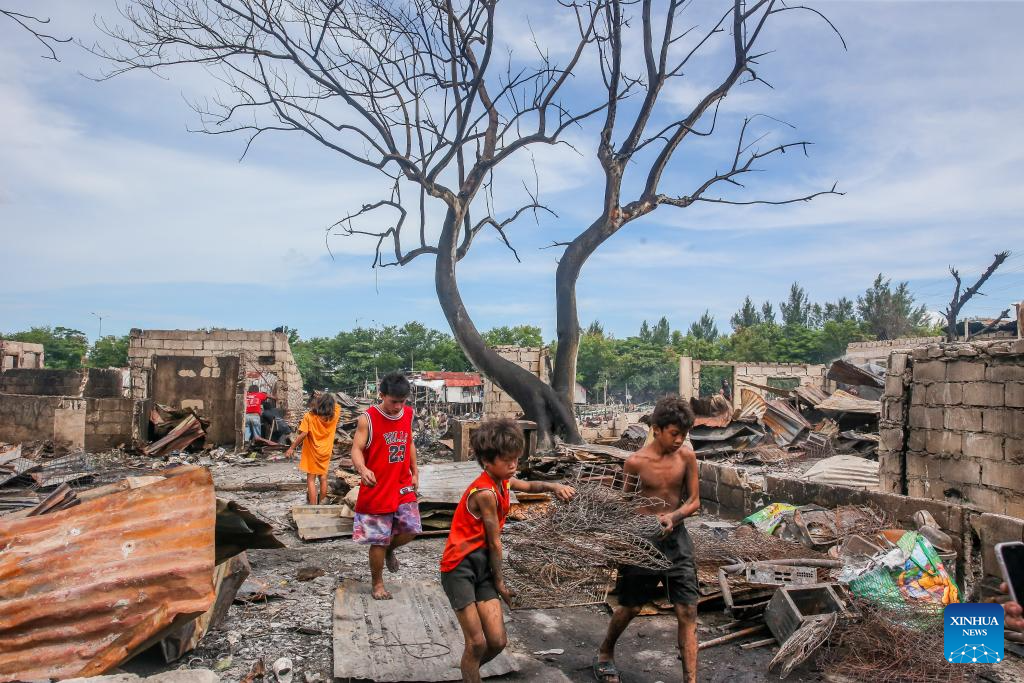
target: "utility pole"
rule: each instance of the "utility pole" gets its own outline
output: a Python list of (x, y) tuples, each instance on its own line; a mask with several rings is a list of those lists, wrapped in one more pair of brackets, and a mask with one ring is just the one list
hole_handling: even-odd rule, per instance
[(102, 323), (103, 315), (95, 312), (91, 312), (91, 316), (92, 315), (98, 318), (99, 324), (98, 335), (97, 339), (102, 339)]

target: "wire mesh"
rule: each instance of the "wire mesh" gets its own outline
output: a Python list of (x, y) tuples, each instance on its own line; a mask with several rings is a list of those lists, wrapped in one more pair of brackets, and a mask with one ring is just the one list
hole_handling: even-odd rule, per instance
[(593, 479), (575, 481), (576, 494), (570, 502), (553, 502), (545, 515), (508, 526), (503, 542), (508, 551), (508, 586), (518, 595), (517, 607), (563, 606), (604, 602), (615, 568), (620, 565), (631, 565), (656, 570), (668, 569), (671, 563), (653, 542), (662, 529), (657, 517), (645, 512), (653, 505), (660, 505), (661, 501), (625, 492), (604, 484), (614, 472), (592, 472), (600, 477), (600, 483)]
[(835, 628), (826, 647), (819, 651), (818, 662), (827, 672), (848, 677), (853, 680), (870, 680), (876, 683), (949, 683), (977, 680), (985, 667), (973, 664), (952, 664), (946, 661), (939, 637), (943, 630), (943, 612), (941, 606), (912, 605), (905, 603), (898, 605), (881, 605), (861, 600), (853, 603), (862, 616), (857, 621), (841, 622)]

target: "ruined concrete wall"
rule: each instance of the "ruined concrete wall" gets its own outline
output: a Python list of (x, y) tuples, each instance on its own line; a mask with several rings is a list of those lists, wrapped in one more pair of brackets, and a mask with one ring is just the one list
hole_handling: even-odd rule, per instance
[(902, 338), (891, 340), (883, 340), (848, 343), (845, 358), (856, 363), (862, 363), (870, 362), (885, 366), (891, 354), (895, 352), (910, 352), (919, 347), (940, 343), (944, 337)]
[(42, 344), (4, 340), (0, 340), (0, 373), (17, 368), (43, 368), (45, 359), (44, 348)]
[(50, 440), (68, 447), (81, 449), (85, 447), (86, 400), (81, 398), (58, 396), (34, 396), (7, 394), (0, 394), (0, 441), (15, 443), (30, 441)]
[(881, 487), (886, 491), (939, 500), (962, 501), (976, 510), (1024, 518), (1024, 340), (928, 345), (909, 353), (895, 353), (891, 356), (882, 406), (879, 456)]
[[(548, 371), (548, 360), (549, 352), (546, 347), (537, 348), (510, 346), (498, 346), (493, 348), (499, 355), (534, 374), (546, 383), (549, 382)], [(491, 381), (484, 377), (484, 388), (483, 415), (484, 419), (506, 418), (516, 418), (522, 415), (524, 411), (521, 407), (512, 397)]]
[(825, 387), (827, 366), (818, 364), (772, 363), (736, 363), (724, 361), (702, 361), (683, 356), (680, 360), (680, 395), (686, 398), (698, 396), (700, 391), (701, 368), (706, 367), (732, 367), (734, 374), (732, 385), (734, 407), (741, 408), (742, 389), (749, 389), (764, 397), (766, 392), (758, 387), (745, 384), (742, 379), (766, 387), (770, 378), (789, 378), (798, 380), (801, 386)]
[(37, 369), (12, 369), (0, 375), (0, 393), (39, 396), (58, 396), (108, 398), (122, 397), (122, 379), (120, 370), (79, 369), (71, 370)]
[(0, 441), (14, 443), (52, 438), (55, 411), (60, 401), (60, 397), (45, 397), (21, 395), (0, 394)]
[(302, 397), (302, 380), (292, 354), (286, 334), (266, 331), (222, 330), (148, 330), (132, 329), (128, 351), (131, 374), (132, 397), (138, 399), (150, 398), (149, 383), (154, 356), (170, 356), (211, 358), (234, 355), (239, 357), (242, 370), (242, 393), (252, 384), (258, 384), (262, 390), (277, 394), (280, 406), (291, 419), (297, 419), (304, 408)]
[(127, 444), (131, 441), (133, 434), (133, 427), (136, 418), (135, 409), (136, 402), (129, 398), (86, 398), (85, 404), (84, 446), (87, 451), (103, 451)]
[(0, 393), (39, 396), (80, 396), (84, 385), (84, 379), (82, 370), (12, 369), (0, 375)]
[(849, 487), (809, 482), (789, 477), (772, 475), (752, 477), (742, 468), (704, 460), (698, 462), (700, 496), (703, 512), (734, 518), (743, 517), (774, 501), (798, 505), (814, 504), (829, 508), (844, 505), (870, 505), (886, 512), (900, 526), (914, 527), (913, 514), (920, 510), (928, 510), (943, 528), (959, 535), (968, 529), (963, 506), (950, 502), (919, 498)]
[(227, 445), (243, 442), (244, 382), (245, 374), (240, 365), (240, 357), (236, 355), (198, 357), (194, 356), (171, 356), (157, 355), (152, 357), (149, 392), (150, 397), (155, 403), (182, 408), (193, 408), (209, 421), (205, 439), (208, 444)]

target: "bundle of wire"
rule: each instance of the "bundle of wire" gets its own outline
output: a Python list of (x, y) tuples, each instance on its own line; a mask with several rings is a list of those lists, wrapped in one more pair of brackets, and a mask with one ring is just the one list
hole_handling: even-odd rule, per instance
[(616, 566), (624, 564), (656, 570), (668, 569), (670, 562), (652, 541), (660, 534), (661, 527), (657, 517), (643, 511), (662, 501), (622, 492), (597, 483), (580, 483), (571, 502), (554, 502), (547, 514), (508, 527), (502, 542), (507, 551), (507, 584), (516, 594), (518, 607), (554, 607), (603, 601)]

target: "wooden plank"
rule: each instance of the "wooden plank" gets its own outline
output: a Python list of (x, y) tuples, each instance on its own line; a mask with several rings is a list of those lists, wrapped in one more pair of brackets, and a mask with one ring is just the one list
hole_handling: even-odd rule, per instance
[[(388, 601), (372, 600), (369, 584), (348, 579), (336, 591), (333, 618), (334, 677), (344, 679), (366, 679), (383, 683), (402, 681), (461, 681), (459, 665), (464, 646), (463, 636), (455, 615), (438, 581), (410, 580), (392, 580), (388, 585), (395, 599)], [(507, 650), (482, 668), (482, 677), (498, 676), (519, 669)]]
[[(423, 504), (444, 504), (457, 505), (466, 489), (481, 474), (481, 469), (478, 463), (474, 460), (467, 462), (453, 462), (431, 463), (420, 466), (419, 473), (418, 503)], [(517, 502), (516, 494), (512, 491), (512, 502)]]
[(335, 538), (351, 536), (353, 527), (353, 519), (341, 517), (341, 510), (343, 506), (337, 505), (300, 505), (292, 508), (291, 513), (296, 525), (298, 537), (303, 540), (316, 540), (328, 538)]

